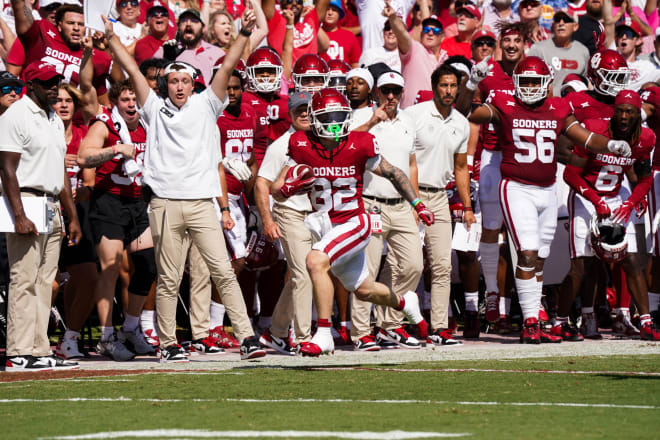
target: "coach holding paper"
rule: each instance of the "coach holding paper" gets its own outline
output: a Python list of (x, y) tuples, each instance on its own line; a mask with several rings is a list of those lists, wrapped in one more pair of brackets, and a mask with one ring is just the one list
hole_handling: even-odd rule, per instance
[[(57, 100), (59, 85), (62, 77), (51, 64), (35, 61), (27, 66), (24, 72), (27, 87), (25, 96), (10, 106), (0, 119), (0, 174), (3, 195), (7, 197), (14, 220), (15, 233), (7, 233), (7, 249), (10, 268), (10, 283), (9, 287), (6, 364), (6, 372), (32, 371), (77, 368), (77, 363), (62, 360), (52, 355), (47, 333), (51, 303), (52, 282), (56, 274), (62, 237), (62, 225), (60, 219), (60, 199), (71, 221), (69, 227), (69, 246), (74, 244), (82, 238), (76, 210), (73, 203), (68, 176), (65, 171), (64, 159), (66, 144), (63, 123), (51, 107)], [(36, 226), (26, 215), (21, 197), (45, 197), (52, 213), (52, 233), (38, 233)]]
[[(113, 33), (113, 25), (104, 17), (106, 35), (114, 60), (128, 75), (135, 91), (141, 115), (149, 127), (142, 174), (145, 183), (153, 193), (149, 217), (154, 243), (158, 273), (156, 300), (162, 362), (187, 362), (185, 351), (178, 345), (175, 333), (177, 296), (185, 262), (184, 236), (187, 232), (207, 264), (241, 344), (241, 358), (248, 359), (265, 355), (253, 333), (240, 289), (227, 256), (222, 229), (211, 200), (216, 197), (222, 208), (228, 206), (225, 180), (219, 178), (220, 144), (216, 121), (228, 103), (226, 89), (229, 78), (243, 51), (256, 21), (252, 8), (246, 8), (242, 17), (242, 28), (209, 87), (200, 94), (193, 94), (193, 83), (197, 72), (188, 64), (175, 61), (165, 66), (162, 75), (162, 93), (168, 95), (163, 100), (149, 86), (134, 60)], [(190, 302), (209, 307), (211, 297), (191, 298)]]

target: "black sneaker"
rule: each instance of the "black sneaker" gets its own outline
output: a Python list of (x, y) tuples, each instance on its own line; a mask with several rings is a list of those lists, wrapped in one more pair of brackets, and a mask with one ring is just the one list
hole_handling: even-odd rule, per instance
[(24, 356), (13, 356), (7, 358), (6, 363), (5, 372), (26, 372), (43, 371), (47, 371), (52, 369), (42, 365), (34, 365), (35, 358), (29, 354)]
[(78, 369), (80, 368), (78, 363), (73, 361), (64, 360), (54, 355), (49, 356), (35, 357), (34, 359), (33, 366), (43, 366), (44, 369), (49, 370), (57, 371)]
[(206, 338), (195, 340), (191, 342), (190, 346), (190, 350), (200, 354), (215, 354), (224, 353), (225, 351), (217, 345), (217, 339), (208, 335)]
[(184, 349), (178, 344), (172, 344), (164, 348), (161, 348), (160, 353), (160, 363), (184, 363), (189, 362), (189, 360)]
[(266, 354), (265, 350), (262, 349), (256, 336), (251, 336), (244, 339), (241, 344), (240, 349), (241, 356), (241, 360), (249, 360), (264, 357)]

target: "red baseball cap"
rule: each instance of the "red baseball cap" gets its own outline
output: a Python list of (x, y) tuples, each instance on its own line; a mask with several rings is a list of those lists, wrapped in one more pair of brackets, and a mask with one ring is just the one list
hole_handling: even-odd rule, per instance
[(622, 90), (616, 95), (615, 100), (615, 105), (630, 104), (637, 108), (641, 110), (642, 105), (642, 101), (640, 95), (636, 91), (630, 90)]
[(479, 10), (475, 5), (471, 4), (464, 4), (463, 6), (455, 10), (457, 15), (460, 11), (465, 11), (471, 15), (477, 20), (480, 20), (482, 16), (480, 11)]
[(46, 82), (50, 80), (55, 77), (63, 78), (63, 75), (56, 70), (55, 66), (47, 62), (41, 61), (33, 61), (24, 69), (23, 74), (24, 79), (27, 81), (37, 80)]
[(471, 38), (471, 43), (474, 43), (477, 39), (482, 38), (490, 38), (496, 41), (497, 39), (494, 33), (486, 29), (481, 29), (474, 32)]
[(622, 27), (628, 27), (636, 33), (638, 37), (642, 37), (642, 32), (641, 27), (638, 23), (634, 21), (629, 17), (624, 17), (626, 18), (622, 19), (617, 22), (615, 30), (616, 30)]

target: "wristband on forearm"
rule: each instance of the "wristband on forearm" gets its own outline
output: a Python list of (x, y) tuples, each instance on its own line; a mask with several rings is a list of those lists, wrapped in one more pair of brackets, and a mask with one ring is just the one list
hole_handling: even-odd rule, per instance
[(252, 34), (252, 31), (249, 31), (244, 28), (240, 28), (242, 29), (238, 32), (242, 35), (249, 38)]
[(414, 208), (415, 207), (420, 203), (421, 203), (421, 199), (417, 198), (415, 199), (411, 202), (411, 204)]

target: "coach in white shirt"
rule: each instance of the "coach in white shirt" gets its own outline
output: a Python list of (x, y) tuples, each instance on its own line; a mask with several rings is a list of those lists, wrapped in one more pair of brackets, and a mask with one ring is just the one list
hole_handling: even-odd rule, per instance
[[(392, 268), (392, 289), (395, 293), (402, 294), (417, 287), (423, 268), (422, 246), (414, 211), (389, 180), (367, 171), (364, 176), (363, 197), (365, 209), (370, 213), (372, 222), (372, 234), (366, 249), (367, 264), (371, 275), (377, 278), (383, 249), (385, 241), (397, 264)], [(415, 157), (415, 123), (409, 116), (399, 110), (399, 102), (404, 88), (404, 80), (400, 73), (392, 71), (380, 75), (373, 93), (377, 103), (367, 124), (360, 127), (375, 135), (382, 156), (405, 173), (417, 193), (417, 163)], [(404, 348), (421, 348), (420, 342), (408, 334), (401, 325), (403, 314), (393, 309), (377, 306), (376, 311), (377, 325), (380, 329), (376, 339), (393, 342)], [(357, 351), (372, 351), (373, 341), (370, 325), (371, 304), (353, 297), (351, 311), (351, 335)]]
[(415, 142), (417, 161), (419, 165), (418, 181), (421, 201), (437, 216), (434, 224), (426, 227), (425, 242), (431, 265), (431, 325), (434, 331), (429, 337), (429, 341), (437, 345), (452, 345), (457, 343), (447, 331), (450, 288), (452, 231), (448, 200), (444, 189), (454, 173), (458, 190), (465, 208), (464, 221), (468, 227), (476, 221), (472, 209), (469, 193), (469, 174), (467, 164), (467, 143), (469, 135), (469, 124), (466, 118), (452, 107), (458, 93), (459, 73), (449, 65), (443, 64), (433, 72), (431, 79), (434, 96), (432, 100), (409, 107), (405, 112), (416, 123), (416, 133)]
[(297, 131), (308, 131), (310, 127), (307, 111), (307, 106), (312, 96), (307, 92), (293, 93), (289, 98), (288, 105), (292, 126), (269, 146), (259, 171), (255, 184), (255, 200), (263, 222), (266, 238), (272, 241), (279, 239), (285, 255), (290, 274), (273, 312), (269, 336), (262, 335), (260, 342), (285, 354), (291, 354), (288, 342), (288, 329), (293, 318), (296, 343), (311, 341), (312, 284), (306, 265), (307, 254), (311, 251), (314, 240), (310, 231), (304, 224), (305, 216), (313, 210), (307, 194), (295, 195), (281, 202), (273, 199), (272, 216), (270, 206), (270, 185), (277, 180), (288, 159), (288, 145), (290, 136)]
[[(212, 202), (217, 197), (221, 207), (227, 207), (226, 182), (219, 177), (221, 156), (216, 121), (227, 104), (226, 87), (230, 76), (237, 63), (255, 24), (255, 17), (252, 9), (246, 9), (242, 18), (242, 29), (209, 87), (201, 94), (193, 94), (193, 83), (196, 73), (193, 66), (175, 61), (164, 68), (160, 93), (168, 95), (165, 99), (158, 96), (149, 86), (134, 60), (113, 34), (112, 24), (106, 19), (105, 30), (114, 59), (129, 76), (134, 88), (142, 117), (149, 126), (142, 179), (154, 194), (150, 204), (150, 225), (154, 241), (158, 274), (156, 301), (162, 362), (187, 362), (186, 352), (176, 343), (176, 312), (178, 291), (185, 263), (184, 237), (187, 232), (202, 256), (220, 293), (238, 339), (241, 340), (241, 358), (248, 359), (265, 355), (255, 337), (247, 315), (244, 301), (227, 255), (223, 233)], [(206, 289), (203, 298), (190, 298), (202, 308), (210, 306), (210, 293)]]

